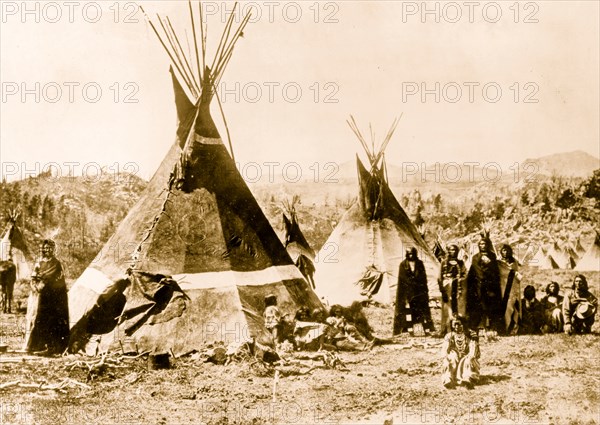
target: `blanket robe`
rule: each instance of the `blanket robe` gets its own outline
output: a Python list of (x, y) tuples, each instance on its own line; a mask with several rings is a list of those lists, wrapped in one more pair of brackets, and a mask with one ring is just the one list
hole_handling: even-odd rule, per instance
[(440, 333), (444, 335), (451, 330), (450, 322), (453, 317), (466, 316), (465, 306), (466, 286), (466, 269), (463, 261), (458, 259), (453, 259), (446, 257), (441, 261), (440, 275), (438, 282), (439, 288), (442, 295), (442, 316)]
[(427, 279), (424, 263), (419, 259), (415, 259), (414, 270), (411, 269), (408, 260), (404, 260), (400, 263), (396, 299), (394, 326), (394, 335), (399, 334), (408, 330), (409, 327), (406, 321), (405, 307), (407, 302), (410, 310), (412, 324), (418, 323), (422, 323), (425, 330), (434, 330), (430, 312)]
[(467, 276), (467, 307), (468, 327), (473, 330), (477, 330), (481, 324), (482, 320), (489, 319), (489, 324), (491, 328), (501, 333), (505, 331), (502, 305), (502, 301), (500, 281), (500, 271), (496, 256), (492, 253), (485, 255), (478, 253), (473, 258), (472, 263)]
[(28, 306), (26, 318), (26, 327), (24, 349), (29, 352), (43, 351), (47, 349), (49, 354), (60, 354), (66, 349), (69, 338), (69, 323), (67, 290), (61, 262), (54, 257), (49, 259), (42, 259), (36, 268), (38, 278), (31, 281), (31, 290), (28, 301)]

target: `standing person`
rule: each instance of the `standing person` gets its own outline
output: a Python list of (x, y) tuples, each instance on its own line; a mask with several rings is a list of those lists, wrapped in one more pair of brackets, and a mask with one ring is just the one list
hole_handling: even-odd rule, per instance
[(587, 281), (584, 275), (579, 275), (575, 276), (572, 287), (572, 291), (568, 295), (564, 297), (563, 304), (564, 328), (564, 332), (568, 334), (577, 333), (590, 333), (595, 319), (595, 315), (598, 304), (597, 298), (589, 291)]
[[(503, 333), (504, 329), (502, 306), (501, 303), (502, 299), (501, 294), (499, 265), (491, 242), (489, 238), (483, 236), (478, 244), (479, 252), (474, 255), (467, 277), (467, 306), (468, 326), (472, 331), (477, 331), (480, 325), (482, 320), (489, 321), (489, 326), (499, 333)], [(484, 323), (487, 329), (488, 325)]]
[(463, 261), (458, 258), (459, 249), (457, 245), (450, 245), (447, 249), (447, 254), (441, 262), (440, 275), (438, 282), (439, 287), (442, 298), (442, 316), (439, 337), (442, 337), (451, 330), (451, 321), (453, 317), (457, 317), (466, 313), (463, 311), (459, 311), (459, 301), (464, 295), (464, 281), (467, 275), (466, 268)]
[(508, 244), (503, 244), (500, 250), (501, 258), (501, 259), (509, 265), (511, 269), (517, 272), (519, 267), (519, 263), (514, 256), (512, 247)]
[(36, 264), (31, 279), (31, 291), (28, 304), (26, 333), (24, 349), (28, 352), (52, 355), (63, 353), (67, 347), (69, 338), (69, 322), (67, 288), (61, 263), (54, 255), (55, 251), (55, 242), (47, 238), (41, 245), (41, 257)]
[(520, 283), (523, 277), (519, 272), (519, 262), (514, 256), (512, 247), (508, 244), (502, 244), (500, 251), (499, 269), (500, 271), (500, 283), (501, 311), (498, 313), (503, 315), (504, 321), (504, 331), (514, 333), (519, 332), (520, 321), (522, 314), (521, 310), (522, 306), (520, 302)]
[(546, 292), (546, 296), (543, 297), (541, 301), (544, 317), (544, 324), (543, 329), (544, 333), (549, 333), (562, 332), (564, 323), (562, 310), (563, 296), (559, 295), (559, 291), (560, 289), (558, 283), (554, 281), (547, 285), (545, 292)]
[(417, 323), (422, 323), (425, 332), (433, 332), (434, 328), (430, 313), (427, 279), (424, 263), (418, 257), (416, 248), (413, 247), (406, 250), (406, 258), (400, 263), (398, 281), (396, 301), (396, 311), (394, 325), (394, 334), (397, 334), (408, 329), (406, 323), (404, 314), (405, 300), (407, 300), (410, 308), (413, 326)]

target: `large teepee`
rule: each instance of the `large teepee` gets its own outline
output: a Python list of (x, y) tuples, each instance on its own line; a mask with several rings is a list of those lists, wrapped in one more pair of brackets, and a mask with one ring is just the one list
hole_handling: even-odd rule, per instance
[[(237, 341), (268, 336), (263, 320), (264, 299), (267, 294), (276, 295), (282, 314), (293, 313), (302, 305), (318, 309), (320, 302), (290, 258), (237, 169), (209, 112), (214, 90), (249, 19), (247, 15), (236, 30), (234, 26), (235, 6), (223, 33), (212, 66), (205, 63), (206, 31), (200, 14), (199, 38), (193, 30), (196, 55), (198, 81), (194, 76), (194, 61), (185, 57), (169, 20), (159, 20), (168, 37), (159, 37), (176, 67), (172, 72), (178, 118), (177, 137), (144, 193), (91, 264), (68, 292), (72, 333), (71, 350), (86, 349), (87, 353), (134, 346), (140, 351), (186, 353), (213, 341)], [(192, 27), (196, 21), (191, 2), (189, 8)]]
[(574, 269), (578, 271), (600, 271), (600, 233), (596, 232), (596, 236), (593, 244), (583, 256), (577, 263)]
[(429, 296), (439, 296), (437, 281), (439, 270), (439, 264), (432, 252), (389, 188), (385, 167), (384, 151), (391, 138), (398, 121), (395, 121), (379, 149), (369, 147), (352, 118), (348, 123), (359, 139), (368, 156), (370, 169), (366, 169), (361, 160), (357, 157), (359, 189), (358, 199), (343, 216), (334, 230), (319, 252), (316, 267), (316, 292), (331, 304), (337, 303), (347, 305), (355, 301), (371, 299), (385, 303), (395, 302), (399, 264), (405, 257), (406, 248), (417, 247), (419, 257), (424, 261), (429, 283)]
[(16, 276), (17, 280), (28, 279), (31, 273), (30, 264), (32, 260), (31, 254), (28, 248), (23, 234), (17, 224), (19, 215), (15, 212), (11, 212), (0, 243), (0, 261), (6, 261), (10, 259), (16, 266)]

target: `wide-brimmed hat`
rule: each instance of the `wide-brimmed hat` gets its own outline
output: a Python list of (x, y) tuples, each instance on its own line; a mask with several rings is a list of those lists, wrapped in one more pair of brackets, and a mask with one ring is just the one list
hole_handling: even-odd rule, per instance
[(588, 302), (582, 302), (577, 305), (576, 309), (575, 314), (578, 318), (583, 320), (588, 318), (594, 315), (595, 313), (595, 306)]

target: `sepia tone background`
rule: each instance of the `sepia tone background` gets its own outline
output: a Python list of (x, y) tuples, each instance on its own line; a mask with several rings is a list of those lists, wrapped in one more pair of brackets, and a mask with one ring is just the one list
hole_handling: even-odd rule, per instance
[[(300, 162), (307, 176), (309, 164), (328, 162), (345, 163), (361, 148), (344, 122), (352, 113), (366, 131), (369, 121), (381, 140), (394, 117), (404, 114), (395, 137), (387, 151), (389, 163), (495, 161), (506, 167), (518, 160), (578, 149), (598, 157), (599, 123), (599, 3), (542, 1), (533, 3), (498, 2), (499, 9), (484, 1), (471, 10), (462, 3), (430, 2), (424, 7), (439, 14), (426, 13), (421, 2), (265, 2), (241, 3), (242, 10), (254, 9), (254, 20), (248, 27), (223, 78), (221, 95), (238, 162)], [(2, 2), (0, 75), (2, 82), (19, 84), (18, 94), (4, 95), (1, 105), (1, 153), (3, 162), (96, 162), (102, 165), (136, 163), (141, 177), (149, 178), (172, 142), (175, 118), (168, 59), (141, 13), (129, 2), (98, 2), (102, 14), (96, 23), (97, 8), (78, 1), (71, 11), (59, 1), (61, 16), (47, 3), (29, 3), (27, 10), (40, 11), (27, 14), (20, 2)], [(187, 2), (141, 2), (154, 19), (156, 12), (170, 16), (187, 51), (183, 28), (190, 27)], [(220, 32), (232, 3), (208, 2), (208, 52)], [(29, 91), (53, 82), (63, 87), (62, 98), (54, 104), (30, 94), (21, 99), (23, 82)], [(402, 97), (407, 82), (433, 90), (439, 82), (439, 103), (431, 93), (421, 100), (421, 93)], [(97, 104), (84, 100), (81, 89), (86, 83), (97, 83), (103, 91)], [(481, 88), (491, 82), (503, 90), (496, 104), (485, 99)], [(78, 83), (71, 104), (65, 82)], [(288, 97), (297, 98), (295, 102), (285, 98), (283, 86), (291, 83)], [(475, 83), (473, 103), (465, 83)], [(455, 85), (463, 89), (458, 102), (449, 102), (456, 98)], [(217, 108), (213, 105), (215, 119), (221, 119)], [(186, 35), (193, 50), (192, 34)], [(55, 92), (49, 87), (48, 96), (54, 98)], [(269, 84), (274, 89), (269, 100)], [(303, 91), (296, 97), (295, 87)]]

